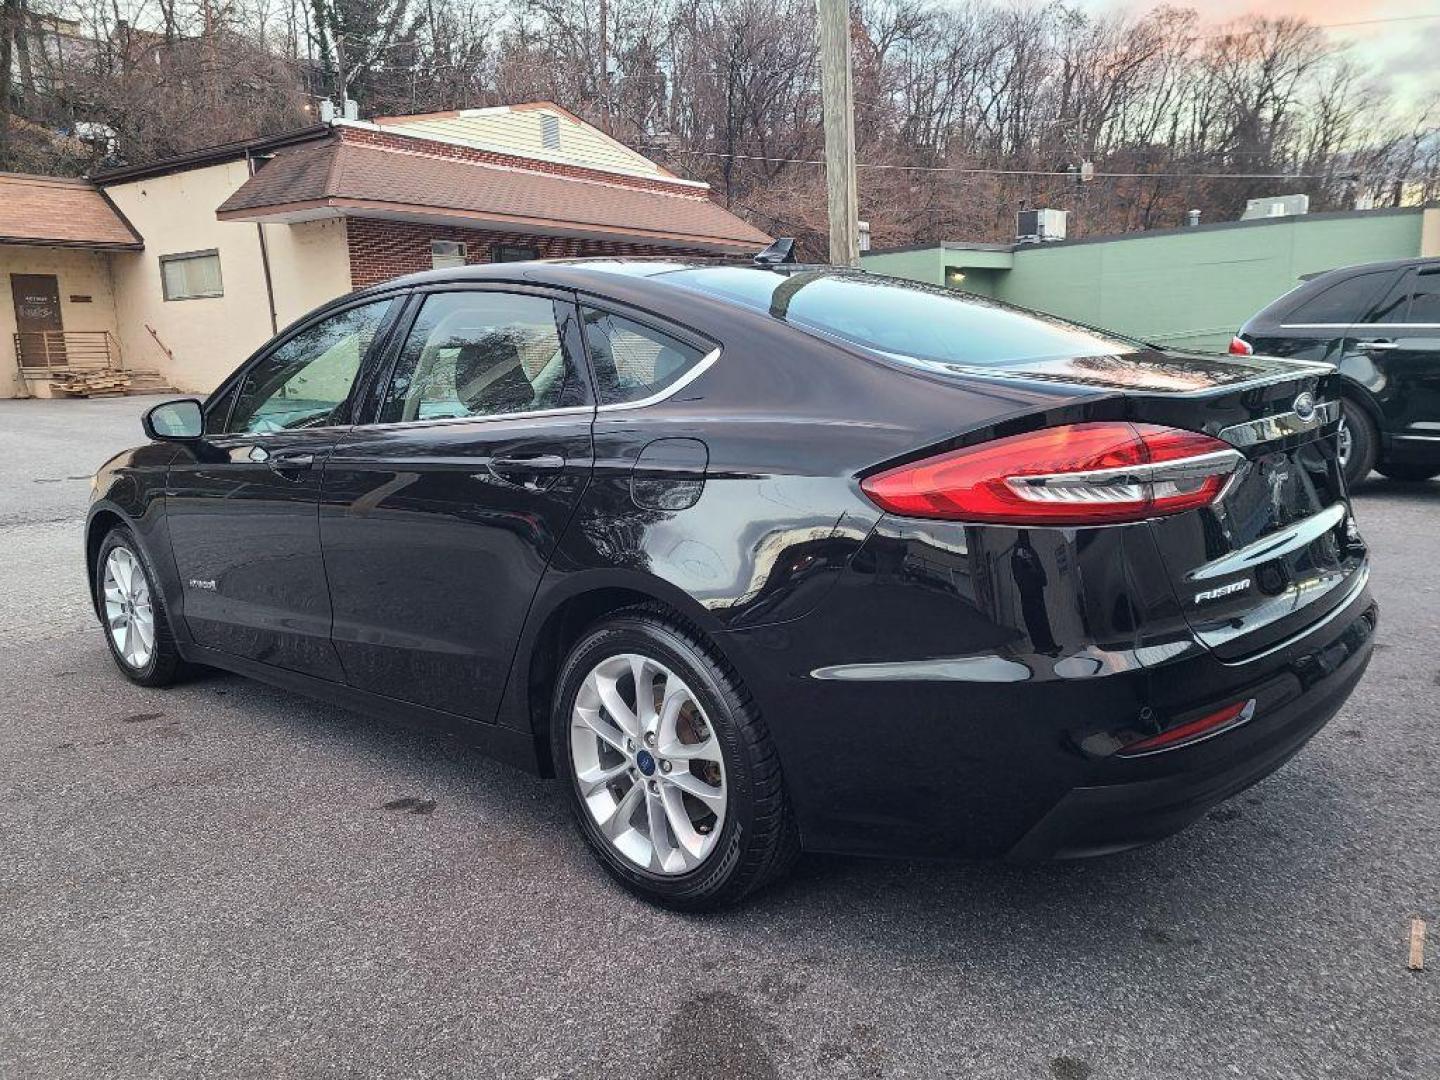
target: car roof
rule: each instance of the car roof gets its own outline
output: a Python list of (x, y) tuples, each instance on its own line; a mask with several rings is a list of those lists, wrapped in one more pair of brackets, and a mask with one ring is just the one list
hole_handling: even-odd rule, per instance
[(441, 283), (502, 282), (586, 289), (604, 293), (624, 282), (643, 288), (645, 283), (653, 283), (668, 292), (678, 287), (665, 282), (665, 275), (678, 271), (725, 267), (784, 277), (794, 273), (825, 271), (840, 275), (865, 273), (860, 270), (833, 265), (792, 263), (770, 266), (729, 258), (617, 257), (572, 258), (480, 264), (419, 272), (390, 280), (365, 291), (376, 293)]
[(1302, 280), (1309, 282), (1352, 273), (1363, 273), (1408, 268), (1412, 266), (1440, 265), (1440, 257), (1411, 257), (1407, 258), (1356, 264), (1339, 267), (1305, 276)]

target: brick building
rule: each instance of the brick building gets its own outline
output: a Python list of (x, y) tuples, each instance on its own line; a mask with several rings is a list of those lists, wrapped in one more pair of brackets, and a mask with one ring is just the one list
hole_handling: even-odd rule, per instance
[(78, 363), (103, 363), (153, 373), (150, 380), (188, 391), (206, 392), (275, 331), (332, 297), (412, 271), (455, 265), (580, 255), (731, 255), (758, 251), (770, 238), (711, 201), (707, 184), (681, 179), (553, 104), (545, 103), (332, 124), (97, 174), (85, 183), (0, 175), (0, 257), (10, 264), (14, 298), (13, 363), (0, 377), (0, 396), (44, 392), (53, 372)]

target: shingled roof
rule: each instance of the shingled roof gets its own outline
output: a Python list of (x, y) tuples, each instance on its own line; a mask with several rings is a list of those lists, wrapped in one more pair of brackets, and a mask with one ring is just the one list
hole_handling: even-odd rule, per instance
[(546, 162), (479, 154), (416, 137), (341, 129), (328, 138), (282, 149), (217, 209), (221, 220), (295, 221), (343, 213), (430, 220), (548, 233), (644, 240), (725, 251), (748, 251), (768, 243), (771, 238), (710, 200), (706, 187), (678, 180), (636, 180), (595, 170), (563, 169)]
[(0, 243), (51, 246), (139, 250), (143, 248), (143, 241), (105, 195), (89, 181), (24, 174), (0, 173)]

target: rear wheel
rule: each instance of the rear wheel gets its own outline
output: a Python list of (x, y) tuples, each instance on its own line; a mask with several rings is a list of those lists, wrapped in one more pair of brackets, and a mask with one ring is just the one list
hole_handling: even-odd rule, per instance
[(1342, 400), (1342, 414), (1339, 431), (1339, 457), (1347, 488), (1354, 488), (1374, 469), (1378, 455), (1379, 438), (1375, 425), (1363, 408), (1347, 398)]
[(798, 840), (773, 743), (756, 707), (736, 675), (698, 634), (650, 611), (639, 609), (610, 618), (587, 633), (572, 649), (561, 671), (552, 722), (553, 753), (583, 836), (610, 875), (643, 898), (674, 908), (700, 911), (733, 903), (787, 871), (798, 851)]
[(1400, 481), (1424, 481), (1429, 480), (1440, 474), (1440, 466), (1403, 463), (1382, 463), (1376, 466), (1377, 471), (1388, 478)]
[(99, 549), (95, 577), (96, 597), (110, 650), (117, 665), (126, 677), (140, 685), (154, 687), (169, 686), (183, 674), (185, 666), (176, 649), (167, 609), (142, 549), (129, 529), (119, 525), (106, 536)]

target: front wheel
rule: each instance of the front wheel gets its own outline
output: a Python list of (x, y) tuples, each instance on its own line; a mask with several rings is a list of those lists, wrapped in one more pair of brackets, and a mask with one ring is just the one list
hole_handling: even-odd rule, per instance
[(106, 536), (99, 549), (95, 574), (96, 598), (112, 656), (124, 675), (136, 684), (152, 687), (169, 686), (186, 670), (176, 647), (163, 597), (137, 540), (128, 528), (117, 526)]
[(757, 708), (735, 674), (699, 634), (647, 609), (636, 609), (594, 626), (572, 649), (561, 670), (551, 725), (556, 771), (565, 782), (580, 830), (604, 868), (618, 881), (647, 900), (678, 909), (701, 910), (728, 906), (787, 871), (798, 851), (798, 839), (774, 746)]

